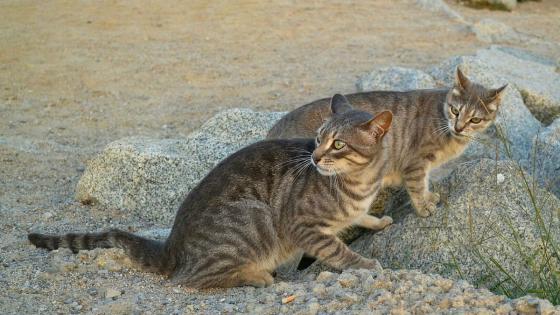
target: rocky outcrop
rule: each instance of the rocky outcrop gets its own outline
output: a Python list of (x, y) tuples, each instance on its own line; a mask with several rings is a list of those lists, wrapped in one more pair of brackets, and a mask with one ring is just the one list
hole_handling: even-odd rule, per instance
[(536, 118), (545, 124), (550, 124), (556, 117), (560, 116), (560, 75), (557, 71), (557, 67), (555, 63), (542, 57), (536, 56), (517, 49), (494, 46), (488, 49), (480, 50), (476, 53), (476, 58), (484, 62), (491, 67), (492, 71), (498, 74), (518, 89), (522, 96), (525, 104)]
[(177, 208), (187, 193), (221, 160), (242, 147), (264, 138), (271, 125), (281, 117), (282, 113), (260, 113), (245, 109), (231, 109), (214, 116), (197, 131), (185, 139), (155, 139), (136, 137), (121, 139), (110, 144), (96, 157), (90, 161), (76, 188), (76, 199), (83, 203), (98, 203), (106, 207), (120, 208), (129, 210), (148, 220), (169, 223), (173, 218)]
[[(436, 186), (435, 190), (441, 194), (443, 200), (434, 215), (426, 219), (415, 216), (411, 207), (401, 203), (411, 213), (399, 222), (378, 233), (363, 236), (351, 245), (354, 249), (366, 256), (378, 258), (385, 268), (419, 269), (428, 273), (437, 273), (457, 279), (465, 279), (472, 283), (504, 292), (508, 289), (514, 291), (519, 283), (524, 289), (533, 287), (535, 277), (532, 273), (551, 266), (559, 270), (560, 260), (551, 253), (552, 244), (560, 244), (560, 201), (553, 195), (545, 190), (531, 185), (533, 179), (526, 174), (522, 177), (519, 164), (508, 161), (481, 160), (459, 166), (451, 175)], [(545, 271), (542, 277), (553, 277)]]

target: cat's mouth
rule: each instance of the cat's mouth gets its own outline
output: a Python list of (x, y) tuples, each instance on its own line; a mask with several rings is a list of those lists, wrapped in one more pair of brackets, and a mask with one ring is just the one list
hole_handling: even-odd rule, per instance
[(451, 135), (458, 138), (463, 139), (469, 138), (468, 135), (454, 131), (455, 130), (451, 130)]
[(336, 175), (336, 173), (332, 166), (333, 165), (319, 165), (312, 161), (312, 163), (320, 174), (324, 176), (331, 176)]
[(316, 165), (316, 167), (319, 173), (324, 176), (332, 176), (336, 175), (336, 173), (335, 171), (330, 169), (326, 169), (318, 165)]

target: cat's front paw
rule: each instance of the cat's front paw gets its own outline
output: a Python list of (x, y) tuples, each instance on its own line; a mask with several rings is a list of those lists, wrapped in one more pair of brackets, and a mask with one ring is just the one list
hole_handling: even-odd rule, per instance
[(379, 220), (381, 221), (380, 228), (380, 229), (384, 229), (385, 228), (393, 223), (393, 219), (389, 216), (384, 216)]
[(435, 204), (438, 204), (440, 201), (440, 197), (439, 193), (429, 192), (427, 192), (427, 194), (426, 199), (431, 202)]
[(428, 217), (435, 213), (437, 207), (435, 203), (431, 201), (427, 200), (425, 200), (425, 201), (421, 203), (419, 207), (416, 208), (416, 212), (418, 216), (423, 217)]
[(374, 270), (379, 272), (383, 271), (383, 269), (381, 265), (377, 259), (371, 259), (363, 258), (361, 261), (352, 267), (354, 269), (363, 269)]

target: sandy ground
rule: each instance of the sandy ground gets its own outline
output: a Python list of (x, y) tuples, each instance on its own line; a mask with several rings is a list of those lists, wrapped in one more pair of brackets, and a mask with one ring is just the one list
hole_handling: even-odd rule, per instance
[[(152, 137), (183, 137), (216, 112), (230, 107), (249, 107), (262, 110), (285, 110), (337, 92), (354, 92), (356, 78), (379, 66), (392, 65), (426, 68), (454, 55), (467, 54), (489, 45), (478, 40), (465, 26), (441, 14), (425, 11), (406, 1), (264, 1), (47, 1), (4, 0), (0, 2), (0, 234), (0, 286), (11, 289), (0, 292), (0, 303), (10, 301), (10, 311), (37, 310), (37, 305), (47, 302), (49, 311), (67, 311), (66, 296), (84, 294), (88, 288), (109, 285), (116, 279), (130, 286), (144, 278), (152, 290), (159, 290), (161, 285), (157, 277), (129, 272), (119, 276), (96, 279), (76, 277), (77, 285), (65, 277), (48, 280), (43, 288), (39, 276), (48, 256), (26, 244), (25, 235), (30, 230), (57, 231), (102, 229), (113, 226), (135, 230), (153, 227), (150, 222), (144, 222), (117, 209), (102, 209), (76, 204), (73, 200), (74, 189), (87, 161), (111, 141), (130, 135), (148, 135)], [(503, 22), (526, 34), (551, 42), (560, 42), (560, 1), (544, 0), (521, 4), (515, 12), (483, 11), (461, 7), (451, 0), (449, 4), (471, 22), (490, 17)], [(519, 46), (559, 61), (560, 52), (518, 42)]]

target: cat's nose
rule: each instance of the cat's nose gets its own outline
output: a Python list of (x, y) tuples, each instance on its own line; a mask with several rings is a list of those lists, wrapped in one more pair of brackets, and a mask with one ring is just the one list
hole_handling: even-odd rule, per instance
[(320, 162), (321, 158), (316, 156), (317, 155), (312, 155), (312, 159), (315, 164), (318, 164)]
[(454, 128), (457, 133), (461, 133), (464, 130), (465, 126), (460, 126), (457, 124), (455, 124)]

